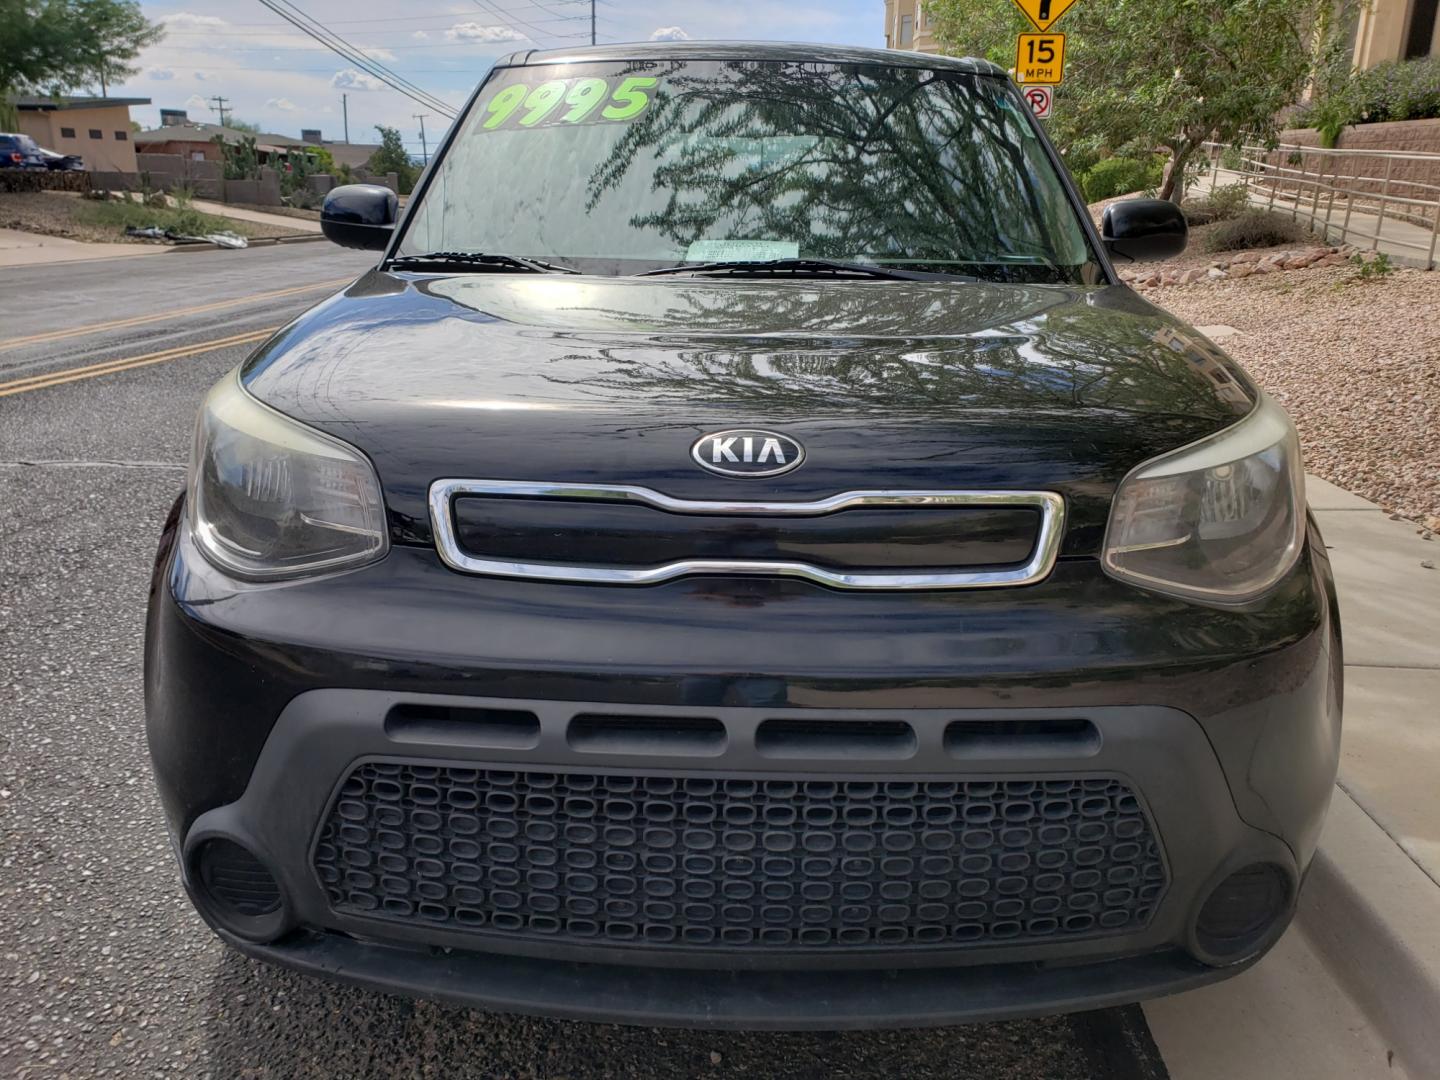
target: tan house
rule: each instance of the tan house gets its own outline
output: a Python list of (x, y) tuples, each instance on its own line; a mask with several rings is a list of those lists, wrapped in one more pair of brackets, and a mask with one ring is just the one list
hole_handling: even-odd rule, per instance
[(273, 157), (309, 147), (321, 147), (330, 152), (337, 165), (347, 164), (354, 168), (363, 167), (380, 145), (339, 143), (323, 140), (320, 131), (311, 129), (303, 130), (300, 138), (274, 133), (253, 133), (215, 124), (189, 120), (186, 110), (161, 109), (161, 127), (138, 133), (134, 139), (139, 153), (178, 155), (190, 161), (220, 161), (224, 155), (214, 140), (218, 136), (225, 144), (236, 145), (246, 138), (254, 138), (260, 164), (268, 164)]
[(885, 33), (886, 47), (934, 54), (942, 52), (940, 46), (933, 36), (933, 24), (927, 13), (924, 0), (885, 0)]
[(151, 104), (147, 98), (57, 97), (22, 96), (16, 102), (20, 132), (31, 136), (43, 147), (60, 153), (80, 155), (88, 169), (134, 173), (136, 169), (136, 151), (131, 129), (130, 106)]

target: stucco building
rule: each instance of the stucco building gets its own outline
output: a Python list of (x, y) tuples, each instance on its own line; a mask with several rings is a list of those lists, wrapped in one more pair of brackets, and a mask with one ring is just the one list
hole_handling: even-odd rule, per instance
[(1401, 60), (1440, 54), (1440, 0), (1373, 0), (1359, 12), (1353, 50), (1356, 67), (1369, 68), (1388, 60)]
[(136, 172), (136, 151), (131, 127), (130, 106), (151, 104), (148, 98), (113, 98), (66, 96), (57, 97), (22, 96), (15, 103), (18, 115), (20, 132), (31, 136), (43, 147), (60, 153), (80, 155), (89, 170)]
[(933, 36), (933, 24), (927, 12), (924, 0), (885, 0), (885, 33), (886, 47), (935, 54), (941, 53), (941, 49)]

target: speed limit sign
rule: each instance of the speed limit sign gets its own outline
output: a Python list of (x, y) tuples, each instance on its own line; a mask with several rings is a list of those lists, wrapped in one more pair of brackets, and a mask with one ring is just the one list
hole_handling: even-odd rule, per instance
[(1023, 95), (1032, 112), (1037, 119), (1047, 119), (1051, 117), (1053, 102), (1053, 87), (1046, 85), (1027, 85), (1022, 88)]

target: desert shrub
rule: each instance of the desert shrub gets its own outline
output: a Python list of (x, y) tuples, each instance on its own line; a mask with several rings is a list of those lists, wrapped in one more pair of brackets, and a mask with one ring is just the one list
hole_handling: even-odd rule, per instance
[(196, 192), (195, 187), (187, 182), (173, 185), (169, 193), (175, 207), (180, 210), (187, 210), (191, 208)]
[(1217, 223), (1203, 241), (1203, 250), (1211, 253), (1269, 247), (1297, 243), (1310, 239), (1310, 234), (1303, 226), (1289, 218), (1265, 210), (1249, 210), (1233, 218)]
[(1383, 279), (1393, 272), (1395, 268), (1388, 254), (1383, 252), (1374, 252), (1368, 258), (1365, 254), (1357, 253), (1351, 256), (1349, 262), (1356, 267), (1355, 279), (1360, 280), (1372, 280)]
[(1164, 159), (1157, 154), (1145, 158), (1113, 157), (1099, 161), (1080, 175), (1079, 180), (1087, 202), (1097, 202), (1133, 192), (1153, 189), (1159, 186), (1163, 173)]
[(1190, 226), (1201, 225), (1236, 218), (1249, 208), (1249, 188), (1244, 182), (1216, 187), (1206, 197), (1184, 205), (1184, 211)]

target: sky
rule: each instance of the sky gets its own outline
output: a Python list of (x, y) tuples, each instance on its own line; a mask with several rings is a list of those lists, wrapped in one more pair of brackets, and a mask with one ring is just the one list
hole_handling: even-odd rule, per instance
[[(353, 142), (376, 142), (375, 124), (398, 127), (413, 155), (421, 153), (420, 124), (413, 114), (430, 112), (423, 125), (431, 148), (448, 122), (441, 116), (384, 85), (292, 27), (256, 0), (189, 0), (179, 6), (141, 0), (145, 17), (165, 25), (165, 40), (140, 54), (138, 74), (108, 90), (111, 96), (149, 97), (152, 105), (132, 107), (131, 116), (147, 128), (158, 126), (160, 107), (186, 109), (192, 120), (219, 122), (209, 98), (224, 96), (234, 117), (259, 124), (264, 131), (297, 136), (302, 128), (319, 128), (327, 140), (344, 138), (341, 95), (348, 94), (349, 136)], [(348, 0), (294, 0), (294, 6), (412, 83), (457, 109), (497, 57), (521, 49), (588, 45), (590, 0)], [(764, 39), (883, 46), (883, 0), (687, 0), (645, 3), (634, 0), (596, 0), (597, 35), (601, 42), (692, 39)]]

